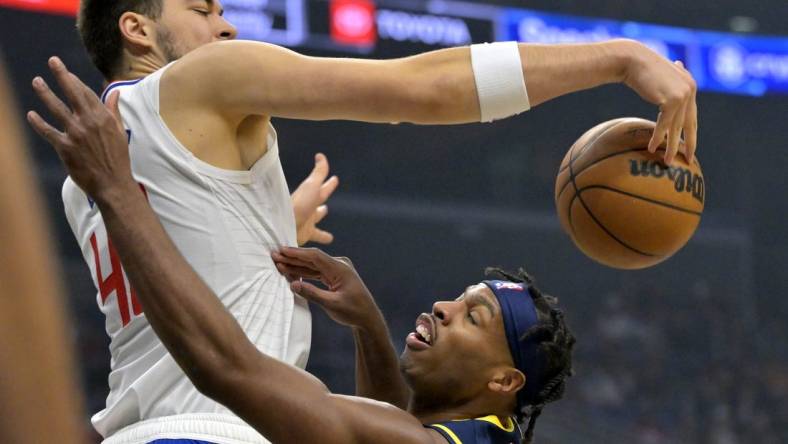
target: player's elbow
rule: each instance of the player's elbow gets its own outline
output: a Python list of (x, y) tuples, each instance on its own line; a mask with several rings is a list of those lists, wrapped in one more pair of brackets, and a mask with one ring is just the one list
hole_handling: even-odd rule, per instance
[(187, 375), (197, 390), (202, 394), (212, 399), (216, 399), (216, 395), (220, 393), (220, 378), (216, 375), (201, 368), (196, 369), (191, 369), (190, 371), (186, 371)]
[(232, 402), (232, 398), (241, 391), (244, 385), (243, 381), (250, 380), (247, 374), (240, 368), (227, 367), (221, 369), (219, 365), (208, 367), (204, 366), (193, 370), (187, 374), (197, 390), (202, 394), (222, 404), (227, 405)]
[(215, 399), (222, 394), (222, 390), (227, 384), (227, 374), (221, 370), (221, 364), (216, 360), (209, 362), (211, 360), (205, 360), (187, 367), (182, 368), (197, 390), (204, 395), (210, 398)]
[(232, 392), (236, 392), (235, 388), (243, 384), (243, 382), (253, 370), (251, 359), (256, 353), (209, 353), (184, 370), (198, 391), (204, 395), (220, 402), (224, 403), (223, 397)]

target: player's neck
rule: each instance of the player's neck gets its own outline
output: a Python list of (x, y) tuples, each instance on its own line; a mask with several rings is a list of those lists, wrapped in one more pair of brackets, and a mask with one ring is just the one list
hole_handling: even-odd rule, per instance
[(133, 57), (126, 57), (123, 62), (123, 67), (118, 74), (113, 77), (110, 82), (133, 80), (145, 77), (165, 66), (168, 62), (157, 54), (151, 52), (144, 55)]
[[(483, 417), (496, 414), (492, 413), (483, 413), (467, 411), (437, 411), (435, 412), (418, 414), (411, 412), (422, 424), (432, 424), (446, 422), (456, 420), (465, 420)], [(503, 419), (506, 415), (495, 415)]]
[(421, 399), (417, 396), (413, 396), (409, 402), (408, 411), (422, 423), (427, 424), (456, 420), (470, 419), (490, 415), (496, 415), (501, 416), (497, 409), (493, 408), (482, 400), (472, 400), (458, 405), (448, 406), (442, 402), (437, 402), (433, 399)]

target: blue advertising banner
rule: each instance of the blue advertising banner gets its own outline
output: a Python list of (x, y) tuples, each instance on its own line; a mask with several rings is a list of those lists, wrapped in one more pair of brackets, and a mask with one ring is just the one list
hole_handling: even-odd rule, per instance
[(537, 43), (574, 43), (599, 41), (622, 37), (638, 40), (670, 60), (681, 60), (693, 74), (701, 90), (760, 96), (766, 94), (788, 94), (788, 38), (756, 36), (704, 31), (685, 28), (552, 14), (519, 9), (506, 9), (500, 16), (497, 40), (514, 40)]

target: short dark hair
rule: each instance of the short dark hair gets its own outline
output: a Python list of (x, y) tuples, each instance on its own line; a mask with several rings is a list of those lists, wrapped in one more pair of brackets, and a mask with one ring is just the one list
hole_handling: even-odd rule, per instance
[(572, 361), (572, 350), (576, 341), (574, 336), (565, 323), (563, 312), (555, 306), (558, 302), (557, 298), (542, 293), (534, 284), (534, 279), (523, 268), (519, 269), (517, 274), (508, 272), (498, 267), (488, 267), (485, 271), (485, 275), (491, 275), (501, 277), (509, 281), (522, 283), (527, 286), (537, 312), (538, 323), (532, 327), (521, 340), (536, 340), (539, 344), (539, 351), (545, 355), (546, 364), (543, 375), (545, 382), (534, 403), (524, 407), (523, 411), (514, 412), (519, 422), (523, 424), (527, 421), (527, 427), (523, 434), (524, 443), (532, 443), (535, 422), (545, 405), (561, 398), (565, 392), (566, 379), (573, 374)]
[(162, 12), (162, 0), (82, 0), (77, 21), (77, 26), (83, 45), (94, 64), (106, 79), (110, 79), (119, 72), (121, 60), (123, 44), (118, 22), (122, 14), (128, 11), (138, 13), (153, 19), (158, 19)]

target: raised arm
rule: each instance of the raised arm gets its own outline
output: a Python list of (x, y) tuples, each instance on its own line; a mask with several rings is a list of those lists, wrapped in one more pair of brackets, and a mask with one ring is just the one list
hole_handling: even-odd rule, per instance
[[(393, 404), (403, 409), (407, 408), (410, 392), (400, 372), (398, 356), (393, 346), (385, 320), (374, 299), (354, 268), (349, 259), (332, 257), (317, 249), (285, 248), (272, 254), (278, 270), (291, 280), (291, 290), (321, 306), (332, 319), (341, 324), (352, 328), (356, 350), (355, 357), (356, 395)], [(324, 290), (300, 279), (319, 280), (328, 288)]]
[[(231, 116), (262, 115), (318, 120), (341, 119), (375, 122), (408, 122), (428, 124), (444, 124), (478, 122), (482, 117), (470, 49), (466, 47), (446, 49), (394, 60), (370, 60), (308, 57), (274, 45), (247, 41), (229, 41), (210, 44), (187, 55), (164, 75), (162, 93), (195, 106), (206, 106)], [(681, 67), (671, 63), (638, 42), (627, 40), (613, 40), (608, 42), (568, 45), (519, 44), (519, 63), (524, 77), (530, 106), (535, 106), (559, 96), (609, 83), (623, 82), (646, 100), (661, 108), (653, 148), (669, 135), (669, 146), (678, 149), (678, 139), (684, 128), (690, 155), (694, 153), (696, 128), (695, 85), (691, 76)]]
[(65, 132), (58, 131), (34, 112), (28, 113), (28, 119), (36, 131), (53, 145), (76, 183), (95, 200), (102, 214), (109, 236), (113, 240), (132, 285), (137, 289), (147, 319), (170, 353), (199, 390), (228, 407), (273, 442), (324, 443), (431, 443), (434, 439), (413, 416), (391, 406), (362, 399), (331, 394), (321, 382), (307, 373), (260, 353), (248, 339), (236, 321), (180, 254), (166, 233), (132, 178), (126, 140), (117, 113), (117, 92), (107, 101), (116, 114), (114, 118), (92, 92), (66, 69), (57, 59), (50, 65), (73, 111), (59, 100), (42, 81), (36, 81), (35, 90), (53, 114), (64, 125)]

